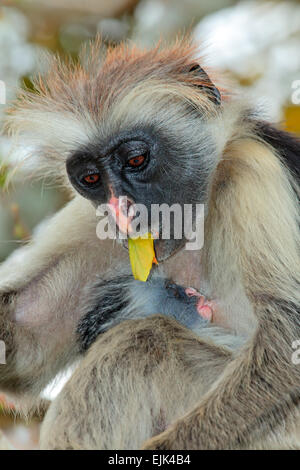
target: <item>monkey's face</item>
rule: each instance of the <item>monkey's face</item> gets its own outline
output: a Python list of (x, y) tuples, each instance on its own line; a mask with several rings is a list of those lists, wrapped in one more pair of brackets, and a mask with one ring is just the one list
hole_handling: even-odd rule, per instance
[[(182, 210), (182, 216), (171, 217), (169, 238), (163, 235), (161, 220), (157, 229), (158, 239), (155, 244), (158, 259), (165, 259), (185, 244), (185, 237), (175, 233), (178, 226), (184, 222), (184, 206), (206, 203), (212, 176), (227, 139), (225, 121), (222, 117), (221, 94), (208, 75), (195, 60), (197, 46), (188, 39), (182, 39), (169, 48), (159, 47), (146, 51), (123, 44), (116, 48), (108, 48), (106, 54), (101, 53), (101, 41), (97, 40), (89, 51), (89, 55), (82, 64), (72, 63), (64, 65), (60, 60), (53, 58), (47, 75), (35, 83), (38, 93), (25, 93), (15, 106), (16, 115), (9, 121), (10, 127), (23, 136), (23, 141), (35, 146), (42, 174), (61, 175), (65, 181), (66, 169), (70, 181), (77, 191), (96, 205), (109, 202), (114, 211), (121, 230), (130, 228), (134, 221), (132, 215), (123, 217), (118, 206), (120, 196), (126, 196), (131, 207), (133, 203), (143, 205), (150, 216), (154, 204), (166, 204), (169, 208), (176, 203)], [(151, 217), (143, 230), (147, 231), (152, 226)]]
[[(169, 257), (186, 243), (184, 229), (186, 223), (184, 207), (191, 206), (194, 221), (196, 204), (205, 203), (211, 174), (214, 163), (209, 166), (207, 156), (215, 153), (215, 147), (212, 139), (207, 134), (200, 144), (198, 139), (189, 139), (189, 145), (181, 136), (187, 129), (178, 129), (178, 124), (185, 119), (177, 117), (177, 135), (169, 129), (169, 133), (155, 125), (135, 126), (128, 130), (124, 130), (92, 144), (87, 145), (70, 156), (67, 161), (67, 171), (69, 179), (76, 190), (96, 206), (108, 203), (120, 230), (129, 234), (132, 226), (138, 219), (140, 234), (153, 230), (158, 238), (155, 242), (156, 258), (161, 261)], [(146, 219), (141, 216), (140, 205), (134, 213), (130, 210), (141, 204), (147, 213)], [(157, 218), (157, 206), (166, 205), (165, 219), (162, 211)], [(169, 224), (169, 231), (165, 232), (164, 224)], [(198, 126), (202, 124), (198, 117)], [(126, 205), (122, 205), (126, 196)]]

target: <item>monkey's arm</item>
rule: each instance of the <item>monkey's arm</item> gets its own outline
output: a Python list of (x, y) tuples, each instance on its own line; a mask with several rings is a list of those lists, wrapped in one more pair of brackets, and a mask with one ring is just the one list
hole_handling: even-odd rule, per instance
[(299, 423), (300, 383), (300, 368), (292, 360), (292, 345), (300, 336), (299, 206), (286, 172), (270, 149), (252, 140), (245, 139), (241, 142), (235, 142), (228, 150), (229, 156), (222, 169), (226, 177), (227, 164), (231, 172), (231, 180), (223, 181), (215, 188), (214, 199), (206, 226), (206, 251), (204, 255), (208, 277), (221, 292), (231, 288), (231, 284), (241, 279), (258, 321), (257, 331), (252, 339), (227, 367), (219, 380), (196, 407), (162, 434), (145, 444), (145, 449), (216, 449), (245, 448), (257, 445), (263, 436), (276, 436), (280, 446), (280, 429), (291, 429), (295, 423)]
[(88, 202), (78, 196), (49, 221), (43, 224), (30, 244), (16, 251), (0, 268), (0, 340), (4, 341), (6, 346), (6, 364), (0, 364), (0, 388), (7, 392), (35, 395), (54, 377), (58, 370), (74, 360), (79, 353), (76, 338), (76, 329), (79, 319), (83, 315), (88, 296), (89, 283), (93, 281), (97, 274), (106, 270), (111, 266), (111, 260), (122, 258), (122, 251), (117, 253), (118, 247), (114, 247), (110, 241), (100, 241), (96, 235), (96, 224), (95, 211)]
[(203, 395), (231, 359), (231, 348), (215, 345), (208, 338), (201, 339), (170, 317), (159, 315), (147, 318), (125, 321), (99, 336), (86, 353), (81, 363), (59, 395), (51, 405), (41, 429), (41, 449), (99, 449), (138, 449), (146, 439), (164, 430), (169, 424), (182, 415), (196, 403), (199, 395)]
[[(294, 424), (299, 427), (300, 419), (299, 406), (300, 398), (299, 385), (300, 381), (297, 366), (291, 362), (291, 345), (295, 338), (299, 336), (299, 331), (293, 333), (291, 328), (291, 335), (284, 338), (285, 351), (277, 350), (273, 336), (266, 335), (262, 328), (270, 328), (268, 319), (255, 335), (255, 345), (251, 344), (235, 359), (227, 366), (218, 381), (214, 384), (198, 406), (177, 421), (163, 433), (145, 443), (143, 449), (163, 450), (178, 449), (218, 449), (257, 448), (262, 440), (273, 435), (275, 448), (280, 448), (285, 438), (285, 432), (293, 432)], [(278, 312), (277, 307), (265, 309), (265, 313), (275, 316)], [(283, 333), (282, 320), (278, 317), (278, 337)], [(300, 446), (299, 440), (293, 444), (298, 450)], [(289, 310), (294, 315), (296, 310)], [(267, 346), (263, 346), (267, 339)]]

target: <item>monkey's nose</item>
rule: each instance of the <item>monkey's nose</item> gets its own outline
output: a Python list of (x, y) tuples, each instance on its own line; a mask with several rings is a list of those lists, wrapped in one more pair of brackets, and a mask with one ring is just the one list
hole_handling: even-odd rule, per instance
[(134, 204), (130, 199), (125, 196), (116, 197), (112, 196), (108, 203), (110, 209), (113, 217), (117, 225), (121, 232), (128, 234), (132, 231), (131, 223), (135, 215)]

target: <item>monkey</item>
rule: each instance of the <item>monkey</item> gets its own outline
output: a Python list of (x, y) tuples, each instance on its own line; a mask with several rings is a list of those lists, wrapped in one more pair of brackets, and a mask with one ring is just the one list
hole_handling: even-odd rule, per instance
[[(224, 357), (224, 346), (217, 341), (214, 327), (203, 327), (199, 336), (174, 320), (164, 316), (126, 320), (94, 338), (95, 311), (89, 309), (72, 324), (72, 350), (64, 351), (71, 343), (51, 344), (47, 368), (56, 371), (87, 344), (87, 352), (83, 361), (90, 373), (88, 381), (80, 365), (60, 396), (49, 409), (42, 434), (42, 447), (57, 448), (59, 444), (51, 430), (60, 415), (69, 424), (72, 413), (67, 404), (73, 393), (87, 409), (87, 394), (90, 387), (97, 407), (104, 411), (102, 421), (104, 433), (118, 417), (107, 406), (107, 400), (99, 403), (98, 385), (111, 397), (113, 392), (108, 383), (115, 372), (115, 383), (128, 399), (131, 390), (141, 401), (149, 378), (158, 385), (147, 398), (146, 410), (156, 416), (154, 428), (143, 435), (142, 449), (190, 449), (299, 448), (299, 366), (291, 362), (292, 344), (300, 335), (299, 246), (299, 140), (264, 122), (247, 102), (223, 90), (212, 73), (207, 74), (195, 61), (196, 49), (189, 40), (178, 41), (173, 46), (142, 50), (124, 44), (108, 50), (105, 58), (98, 61), (100, 44), (98, 40), (84, 66), (53, 59), (47, 76), (36, 81), (36, 93), (23, 91), (8, 120), (10, 130), (32, 144), (42, 172), (60, 176), (66, 185), (71, 184), (79, 194), (95, 205), (125, 196), (149, 208), (154, 204), (204, 204), (206, 208), (205, 221), (205, 242), (200, 254), (184, 251), (185, 239), (155, 240), (155, 253), (164, 270), (166, 278), (184, 287), (190, 285), (200, 291), (203, 283), (208, 285), (208, 298), (221, 299), (222, 307), (213, 314), (213, 324), (246, 339), (241, 347), (231, 350), (220, 366), (220, 357)], [(169, 361), (172, 378), (165, 380), (167, 394), (176, 381), (182, 409), (169, 415), (162, 403), (169, 403), (166, 396), (159, 400), (159, 417), (151, 403), (163, 381), (155, 382), (150, 371), (167, 370)], [(65, 438), (67, 448), (80, 448), (87, 434), (91, 439), (85, 447), (99, 446), (93, 425), (86, 430), (83, 423), (76, 434)], [(214, 377), (205, 384), (197, 369), (212, 347), (218, 366), (216, 376), (212, 364), (206, 370)], [(45, 371), (45, 357), (41, 353), (39, 367), (28, 370), (27, 383), (32, 390), (38, 372)], [(13, 310), (11, 297), (4, 294), (4, 326), (7, 336), (11, 337), (5, 312)], [(24, 389), (24, 378), (12, 379), (10, 374), (0, 381), (1, 386), (11, 387), (13, 380)], [(86, 248), (86, 255), (95, 269), (97, 255)], [(158, 357), (166, 345), (168, 359), (163, 366)], [(128, 425), (130, 417), (139, 415), (129, 411), (124, 419)], [(191, 348), (181, 341), (182, 335), (187, 335)], [(30, 343), (35, 332), (26, 328)], [(136, 372), (138, 377), (136, 388), (131, 388)], [(101, 380), (101, 370), (107, 370), (106, 379)], [(92, 346), (88, 339), (90, 324), (92, 332)], [(188, 380), (181, 369), (188, 370)], [(66, 428), (58, 434), (65, 437)], [(137, 401), (138, 411), (143, 406)], [(106, 446), (115, 448), (111, 441)], [(173, 368), (173, 358), (178, 369)]]
[[(88, 201), (76, 196), (66, 207), (41, 226), (29, 244), (15, 251), (0, 268), (1, 288), (1, 337), (5, 340), (7, 352), (6, 365), (1, 365), (0, 386), (10, 397), (21, 400), (15, 404), (27, 413), (41, 407), (39, 393), (60, 370), (79, 361), (74, 376), (76, 394), (70, 381), (47, 411), (42, 427), (40, 445), (41, 449), (89, 449), (136, 448), (173, 418), (189, 408), (201, 391), (205, 391), (230, 360), (232, 352), (240, 346), (241, 341), (225, 330), (210, 325), (214, 333), (214, 344), (211, 340), (212, 332), (206, 333), (206, 322), (194, 307), (203, 299), (187, 297), (186, 290), (158, 274), (151, 280), (150, 287), (138, 281), (131, 281), (132, 276), (123, 274), (120, 279), (120, 265), (113, 266), (113, 260), (122, 258), (124, 249), (96, 238), (96, 214)], [(89, 398), (92, 405), (89, 413), (75, 416), (70, 407), (75, 399), (78, 410), (86, 406), (86, 386), (92, 391), (92, 377), (86, 384), (87, 368), (83, 362), (89, 358), (93, 369), (95, 359), (101, 373), (96, 385), (101, 391), (101, 404), (98, 395)], [(188, 352), (195, 338), (191, 333), (203, 336), (198, 348), (202, 349), (201, 362), (195, 361), (194, 346), (189, 358)], [(130, 361), (137, 359), (141, 367), (127, 372), (128, 345), (138, 345), (140, 340), (142, 347), (130, 347)], [(110, 373), (121, 386), (122, 380), (117, 372), (122, 363), (122, 374), (128, 384), (117, 389)], [(117, 303), (125, 301), (132, 302), (125, 315)], [(101, 357), (97, 346), (96, 359), (91, 344), (100, 342)], [(71, 385), (72, 402), (62, 396), (68, 393)], [(101, 337), (96, 340), (92, 333), (93, 326)], [(158, 311), (162, 313), (161, 304), (164, 300), (163, 315), (150, 316)], [(145, 382), (143, 378), (149, 367), (151, 371)], [(178, 374), (182, 376), (182, 382), (173, 380)], [(174, 307), (177, 312), (176, 321), (172, 319)], [(66, 424), (72, 416), (68, 426), (70, 434), (66, 435)], [(121, 284), (129, 293), (118, 290)], [(110, 337), (116, 346), (114, 355)], [(111, 260), (105, 256), (109, 249), (111, 254)], [(164, 361), (157, 361), (157, 356), (165, 357)], [(114, 416), (110, 409), (120, 410)], [(106, 270), (108, 279), (102, 280)], [(105, 315), (99, 316), (100, 307)], [(122, 261), (123, 269), (126, 262), (125, 257)], [(86, 425), (92, 432), (86, 433)], [(101, 291), (103, 302), (98, 296)], [(149, 390), (149, 380), (153, 386)], [(132, 397), (140, 397), (137, 402)], [(112, 393), (115, 397), (112, 406)], [(138, 422), (141, 429), (137, 432)]]

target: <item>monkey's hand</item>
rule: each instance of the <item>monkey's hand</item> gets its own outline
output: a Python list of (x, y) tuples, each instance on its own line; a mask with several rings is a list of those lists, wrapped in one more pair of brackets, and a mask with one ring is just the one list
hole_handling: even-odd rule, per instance
[(169, 429), (158, 435), (146, 441), (142, 447), (142, 450), (183, 450), (187, 448), (178, 442), (177, 437), (178, 434), (176, 430), (170, 427)]
[[(178, 420), (163, 432), (147, 440), (142, 446), (142, 450), (215, 450), (224, 448), (219, 441), (219, 436), (214, 437), (212, 432), (216, 432), (216, 428), (213, 425), (214, 416), (210, 411), (210, 401), (207, 401)], [(222, 434), (222, 430), (220, 430), (220, 434)]]
[(214, 417), (207, 410), (205, 405), (201, 406), (177, 421), (163, 432), (147, 440), (142, 446), (142, 450), (215, 450), (225, 448), (211, 435), (215, 426), (212, 425)]

